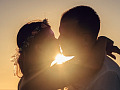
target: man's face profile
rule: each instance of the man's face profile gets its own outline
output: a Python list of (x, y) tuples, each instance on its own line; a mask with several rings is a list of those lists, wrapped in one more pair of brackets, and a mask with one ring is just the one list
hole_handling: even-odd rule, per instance
[[(78, 21), (74, 20), (66, 20), (68, 21), (61, 22), (59, 29), (60, 33), (59, 41), (61, 46), (63, 50), (63, 54), (67, 56), (71, 56), (72, 55), (77, 54), (78, 47), (79, 45), (79, 50), (82, 46), (83, 45), (79, 43), (81, 42), (82, 44), (83, 39), (84, 38), (82, 38), (84, 34), (82, 34), (83, 32), (82, 31), (78, 25)], [(76, 31), (80, 31), (81, 30), (81, 35), (77, 33), (79, 32)]]

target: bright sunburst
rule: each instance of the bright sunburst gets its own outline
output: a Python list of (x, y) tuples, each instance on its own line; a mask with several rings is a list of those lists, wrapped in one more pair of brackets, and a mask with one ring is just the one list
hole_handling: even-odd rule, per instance
[(51, 63), (51, 67), (52, 66), (55, 64), (62, 64), (67, 61), (71, 60), (71, 59), (75, 57), (73, 56), (64, 56), (62, 53), (63, 52), (60, 46), (60, 51), (61, 53), (57, 54), (54, 61)]

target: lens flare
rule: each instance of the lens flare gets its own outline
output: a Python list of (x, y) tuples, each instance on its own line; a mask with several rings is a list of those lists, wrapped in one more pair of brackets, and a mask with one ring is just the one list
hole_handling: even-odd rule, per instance
[(63, 51), (61, 47), (60, 45), (60, 53), (56, 55), (55, 60), (52, 62), (50, 67), (56, 64), (62, 64), (66, 62), (67, 61), (71, 60), (71, 59), (75, 57), (73, 56), (65, 56), (61, 53), (63, 53)]

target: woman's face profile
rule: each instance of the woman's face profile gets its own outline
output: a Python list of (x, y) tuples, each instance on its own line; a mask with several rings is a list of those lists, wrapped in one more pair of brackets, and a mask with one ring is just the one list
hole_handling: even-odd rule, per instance
[(32, 66), (33, 65), (38, 65), (43, 68), (44, 68), (44, 66), (50, 67), (50, 65), (55, 58), (55, 57), (59, 51), (59, 46), (57, 42), (57, 40), (54, 36), (54, 34), (50, 27), (46, 27), (48, 28), (44, 28), (39, 32), (35, 35), (34, 40), (30, 43), (32, 48), (31, 51), (30, 49), (31, 55), (28, 57), (34, 58), (29, 61), (28, 59), (28, 62), (30, 62)]
[(58, 48), (59, 48), (57, 41), (57, 40), (54, 36), (54, 34), (49, 25), (43, 22), (31, 22), (33, 23), (29, 23), (23, 26), (18, 33), (17, 38), (18, 42), (17, 40), (18, 47), (22, 49), (21, 54), (20, 58), (21, 57), (23, 57), (21, 61), (22, 61), (23, 65), (22, 68), (23, 66), (26, 72), (26, 69), (30, 69), (34, 68), (35, 70), (35, 67), (39, 67), (40, 70), (45, 67), (45, 66), (50, 67), (51, 64), (57, 54), (59, 50)]
[(58, 53), (59, 51), (59, 47), (57, 41), (58, 40), (54, 37), (50, 38), (52, 37), (48, 37), (42, 41), (41, 44), (38, 44), (36, 50), (38, 57), (39, 61), (40, 59), (41, 64), (46, 65), (48, 64), (49, 67), (50, 65), (55, 58), (55, 57)]

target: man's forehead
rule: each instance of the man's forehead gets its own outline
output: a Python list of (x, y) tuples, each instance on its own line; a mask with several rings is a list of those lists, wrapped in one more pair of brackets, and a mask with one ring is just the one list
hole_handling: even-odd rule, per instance
[(69, 24), (70, 25), (69, 28), (72, 24), (73, 27), (73, 25), (77, 25), (78, 24), (78, 20), (71, 19), (69, 20), (65, 20), (60, 23), (60, 27), (64, 27), (67, 26), (67, 28)]
[(75, 28), (76, 30), (78, 27), (78, 21), (76, 20), (64, 20), (66, 21), (62, 21), (60, 24), (59, 30), (60, 34), (68, 32), (70, 33), (71, 32), (76, 32)]
[(78, 21), (76, 20), (67, 20), (62, 22), (61, 21), (59, 30), (60, 34), (60, 37), (62, 35), (63, 37), (63, 34), (66, 38), (68, 36), (72, 37), (72, 36), (76, 37), (81, 36), (81, 37), (85, 35), (91, 34), (91, 32), (89, 32), (86, 30), (84, 30), (86, 29), (80, 26), (79, 25)]

